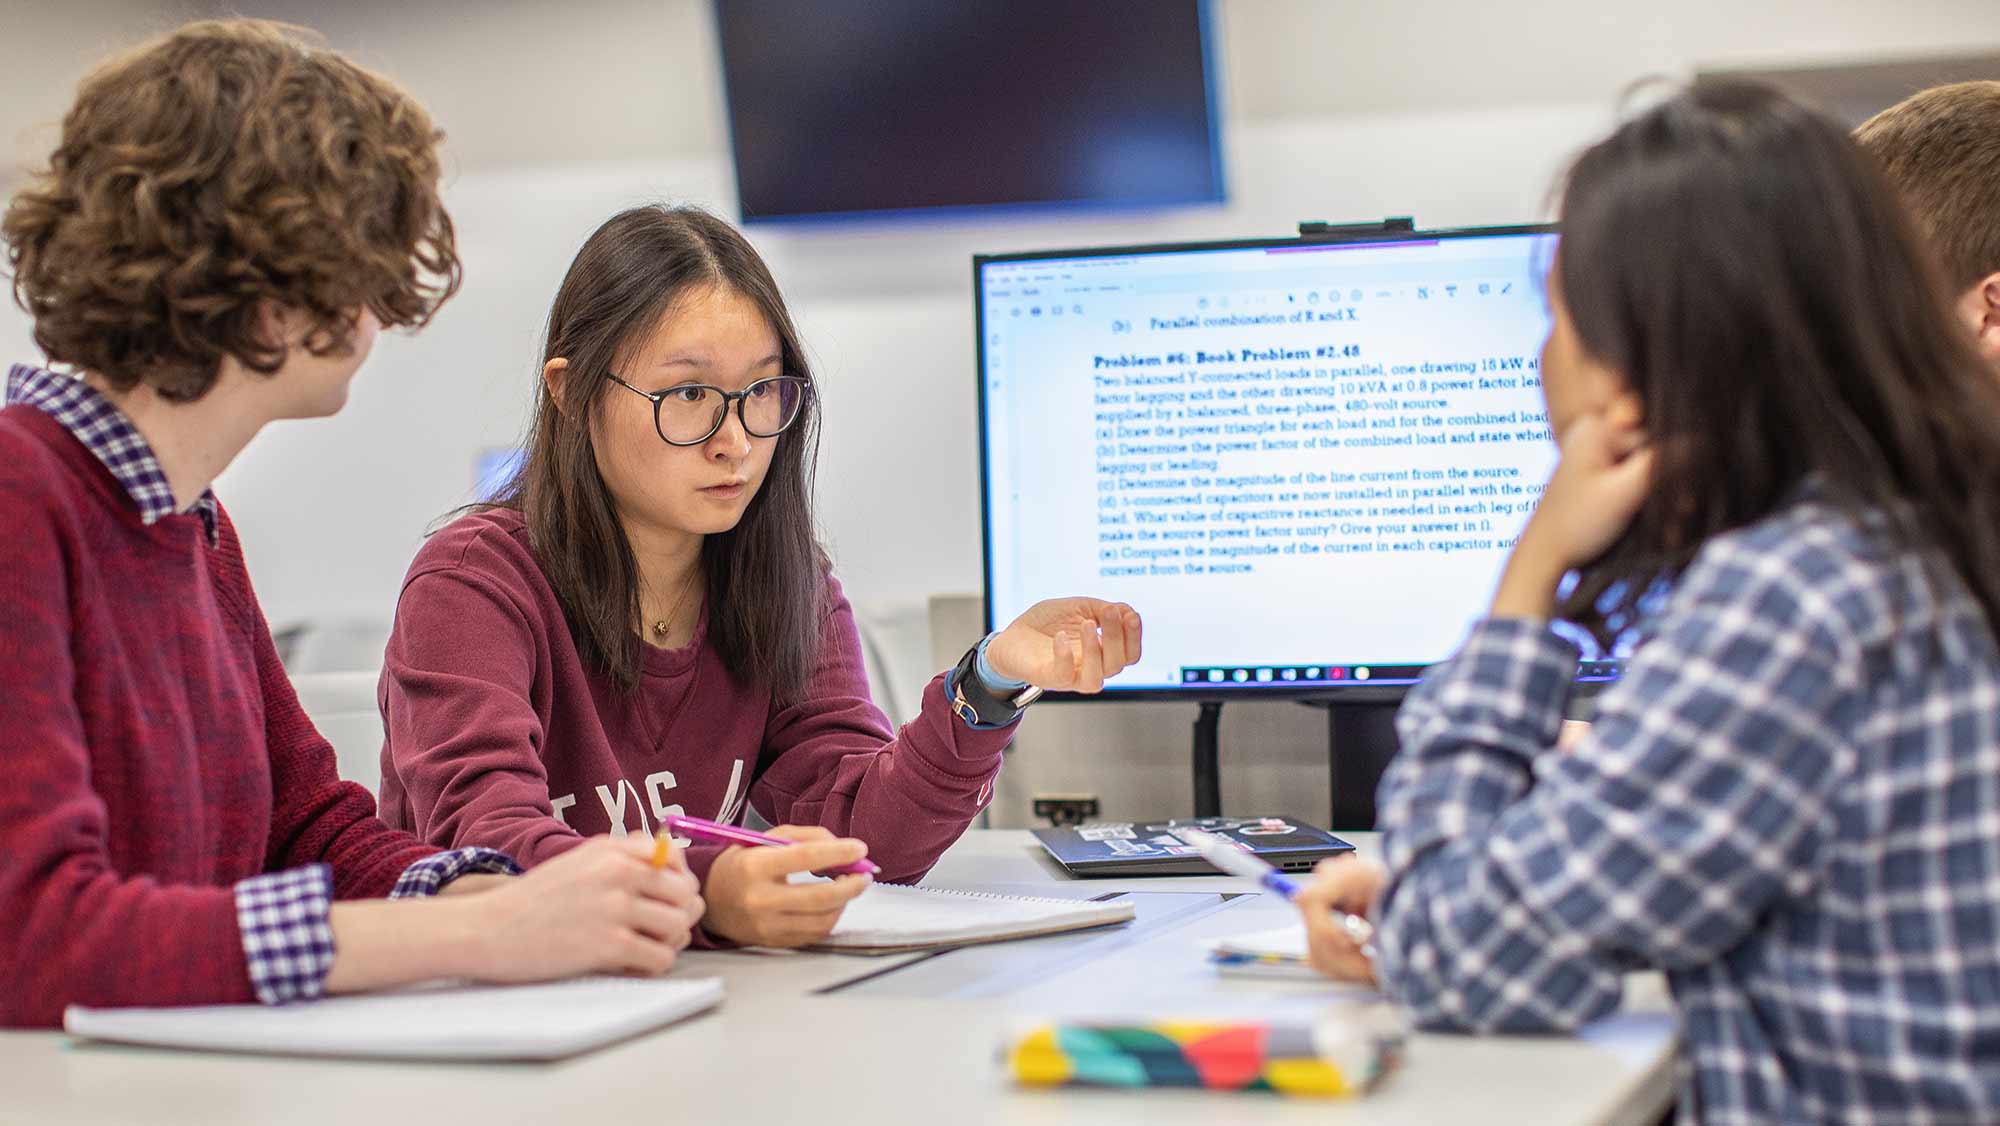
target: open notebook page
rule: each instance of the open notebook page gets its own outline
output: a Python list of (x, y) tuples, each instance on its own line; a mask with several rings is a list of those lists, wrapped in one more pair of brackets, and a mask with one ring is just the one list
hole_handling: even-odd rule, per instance
[(1025, 897), (877, 884), (849, 903), (829, 938), (814, 948), (839, 951), (883, 953), (1022, 938), (1127, 922), (1134, 917), (1134, 907), (1128, 898), (1104, 902)]

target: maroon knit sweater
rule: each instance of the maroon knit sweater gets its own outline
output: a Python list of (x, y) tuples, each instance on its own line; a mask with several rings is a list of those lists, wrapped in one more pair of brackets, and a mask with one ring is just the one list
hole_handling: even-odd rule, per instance
[(306, 719), (275, 652), (226, 513), (212, 549), (196, 516), (174, 515), (144, 526), (131, 499), (101, 463), (58, 423), (30, 406), (0, 410), (0, 1026), (55, 1026), (65, 1004), (140, 1005), (252, 1001), (231, 884), (247, 876), (319, 862), (331, 865), (337, 898), (385, 896), (405, 867), (435, 850), (380, 823), (366, 789), (338, 780), (332, 749)]

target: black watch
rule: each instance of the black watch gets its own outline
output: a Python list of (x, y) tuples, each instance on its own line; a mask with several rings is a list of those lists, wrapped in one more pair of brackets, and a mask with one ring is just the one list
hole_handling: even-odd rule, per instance
[(993, 729), (1007, 726), (1017, 719), (1024, 708), (1042, 695), (1041, 688), (1031, 686), (1007, 696), (995, 694), (978, 673), (977, 662), (986, 639), (968, 650), (955, 667), (948, 681), (951, 691), (950, 705), (953, 712), (969, 726), (978, 729)]

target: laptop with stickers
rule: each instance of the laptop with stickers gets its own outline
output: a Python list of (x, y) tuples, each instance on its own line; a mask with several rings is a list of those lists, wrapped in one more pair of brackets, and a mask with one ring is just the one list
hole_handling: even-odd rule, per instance
[(1063, 868), (1076, 877), (1200, 875), (1216, 874), (1216, 869), (1201, 858), (1196, 849), (1176, 834), (1183, 828), (1198, 828), (1217, 835), (1283, 871), (1307, 871), (1320, 860), (1353, 850), (1351, 845), (1328, 832), (1288, 817), (1204, 817), (1145, 822), (1102, 822), (1032, 831), (1041, 844)]

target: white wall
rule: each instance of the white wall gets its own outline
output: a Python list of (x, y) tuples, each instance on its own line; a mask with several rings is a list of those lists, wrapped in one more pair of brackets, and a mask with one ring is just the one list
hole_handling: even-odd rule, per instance
[[(0, 49), (5, 49), (6, 66), (0, 69), (0, 196), (9, 195), (21, 168), (44, 162), (59, 133), (60, 118), (72, 100), (77, 81), (92, 62), (133, 42), (133, 28), (147, 19), (155, 5), (139, 0), (102, 0), (89, 4), (43, 3), (32, 0), (0, 0)], [(28, 321), (5, 291), (0, 293), (0, 372), (10, 363), (36, 359)]]
[[(1499, 5), (1458, 0), (1223, 0), (1218, 4), (1229, 204), (1153, 214), (755, 230), (818, 361), (826, 400), (819, 515), (849, 590), (862, 605), (917, 604), (933, 593), (980, 586), (969, 255), (976, 252), (1184, 238), (1286, 234), (1299, 218), (1350, 220), (1408, 213), (1431, 226), (1511, 222), (1538, 217), (1562, 161), (1612, 122), (1621, 89), (1645, 74), (1685, 75), (1699, 65), (1847, 61), (2000, 47), (2000, 5), (1991, 1), (1689, 0), (1673, 5), (1564, 0)], [(734, 211), (707, 0), (489, 0), (358, 0), (340, 5), (273, 0), (237, 8), (318, 26), (332, 43), (408, 84), (447, 130), (452, 172), (447, 188), (468, 272), (463, 292), (420, 337), (385, 337), (340, 418), (274, 427), (225, 475), (219, 489), (240, 523), (253, 573), (270, 619), (387, 617), (403, 569), (430, 521), (469, 498), (476, 451), (515, 440), (526, 414), (544, 310), (571, 254), (593, 226), (622, 205), (662, 198)], [(12, 139), (61, 108), (61, 76), (101, 49), (214, 6), (203, 3), (46, 6), (3, 0), (10, 53), (35, 65), (0, 77), (0, 130)], [(1025, 739), (1066, 780), (1104, 756), (1148, 763), (1136, 795), (1183, 795), (1186, 709), (1056, 709)], [(1295, 793), (1299, 772), (1322, 762), (1321, 720), (1291, 705), (1232, 708), (1225, 741), (1242, 752), (1224, 785), (1261, 803)], [(9, 358), (31, 356), (24, 317), (0, 310), (0, 347)], [(1324, 792), (1287, 807), (1306, 816), (1324, 808)]]
[[(1549, 167), (1609, 119), (1603, 107), (1515, 109), (1373, 118), (1334, 123), (1245, 124), (1232, 136), (1231, 161), (1244, 186), (1229, 207), (1113, 222), (1044, 222), (919, 231), (904, 247), (894, 230), (755, 233), (781, 281), (801, 274), (820, 283), (791, 286), (797, 316), (823, 384), (826, 413), (820, 472), (820, 517), (851, 594), (861, 603), (920, 602), (931, 592), (978, 589), (980, 582), (971, 300), (961, 242), (982, 249), (1147, 238), (1284, 232), (1297, 217), (1415, 213), (1424, 220), (1453, 224), (1519, 220), (1538, 212)], [(497, 170), (462, 174), (448, 192), (466, 263), (465, 288), (424, 333), (385, 335), (340, 417), (273, 427), (224, 477), (218, 489), (238, 518), (267, 613), (274, 620), (387, 613), (404, 567), (429, 521), (470, 497), (475, 450), (514, 441), (524, 421), (535, 375), (541, 319), (569, 256), (597, 222), (621, 206), (650, 199), (686, 200), (726, 209), (726, 178), (720, 161), (655, 167)], [(906, 283), (892, 292), (838, 292), (842, 263), (853, 270), (880, 269)], [(928, 276), (934, 251), (950, 274), (918, 287), (906, 279)]]
[(144, 0), (94, 0), (90, 3), (46, 3), (35, 0), (0, 0), (0, 43), (6, 46), (7, 65), (0, 74), (0, 186), (6, 185), (16, 168), (44, 160), (57, 135), (61, 116), (71, 102), (76, 82), (90, 65), (107, 54), (133, 44), (136, 33), (154, 17), (157, 6)]
[[(1562, 160), (1611, 121), (1619, 90), (1636, 77), (1717, 62), (1780, 62), (1955, 50), (2000, 41), (2000, 6), (1987, 1), (1735, 3), (1695, 0), (1672, 7), (1552, 0), (1528, 7), (1447, 0), (1339, 4), (1297, 0), (1224, 0), (1218, 5), (1230, 204), (1119, 218), (957, 221), (752, 232), (792, 299), (827, 388), (827, 428), (821, 470), (822, 524), (857, 599), (917, 603), (928, 593), (979, 587), (969, 257), (974, 252), (1140, 240), (1286, 233), (1298, 218), (1354, 219), (1404, 213), (1435, 225), (1516, 221), (1537, 216)], [(422, 337), (385, 339), (341, 418), (272, 428), (224, 478), (221, 491), (244, 527), (252, 568), (271, 619), (387, 614), (401, 570), (428, 521), (469, 497), (475, 452), (512, 441), (524, 419), (541, 317), (570, 254), (594, 224), (622, 205), (662, 197), (733, 211), (709, 8), (705, 0), (598, 0), (551, 6), (527, 0), (317, 3), (269, 0), (239, 9), (314, 25), (329, 41), (409, 84), (447, 130), (454, 172), (447, 189), (467, 264), (466, 288)], [(5, 21), (34, 65), (0, 125), (23, 137), (60, 108), (59, 75), (103, 48), (217, 7), (202, 3), (49, 7), (8, 1), (34, 19)], [(23, 316), (0, 312), (0, 343), (10, 357), (31, 355)]]

